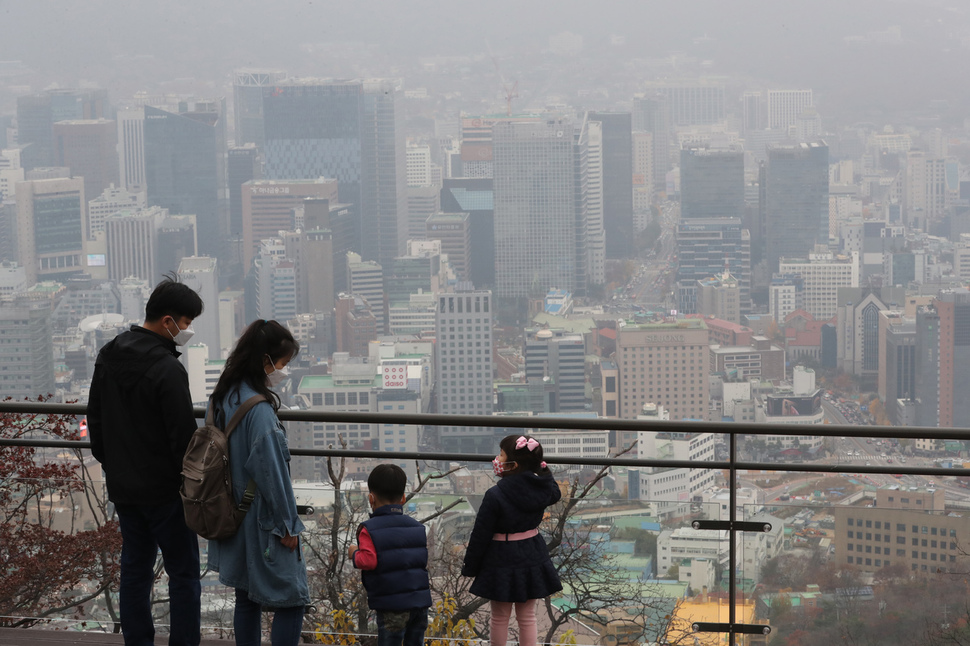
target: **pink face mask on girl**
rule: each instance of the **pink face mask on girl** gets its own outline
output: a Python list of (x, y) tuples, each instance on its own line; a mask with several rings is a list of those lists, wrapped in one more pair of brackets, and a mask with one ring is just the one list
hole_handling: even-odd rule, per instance
[(516, 463), (507, 461), (506, 462), (502, 462), (499, 457), (495, 457), (492, 462), (493, 472), (498, 476), (503, 476), (505, 473), (514, 469)]

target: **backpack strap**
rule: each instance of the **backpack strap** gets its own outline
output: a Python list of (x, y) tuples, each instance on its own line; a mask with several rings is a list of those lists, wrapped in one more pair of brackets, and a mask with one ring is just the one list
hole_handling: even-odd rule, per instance
[[(267, 401), (263, 395), (257, 394), (244, 401), (237, 409), (223, 431), (228, 439), (233, 431), (247, 413), (256, 405), (262, 401)], [(209, 423), (208, 418), (206, 423)]]
[[(224, 430), (227, 440), (246, 414), (256, 405), (261, 402), (266, 400), (265, 396), (257, 394), (249, 398), (241, 404), (232, 417)], [(256, 484), (254, 480), (250, 479), (238, 508), (241, 512), (247, 513), (255, 497), (256, 489)], [(211, 422), (207, 418), (207, 424)]]

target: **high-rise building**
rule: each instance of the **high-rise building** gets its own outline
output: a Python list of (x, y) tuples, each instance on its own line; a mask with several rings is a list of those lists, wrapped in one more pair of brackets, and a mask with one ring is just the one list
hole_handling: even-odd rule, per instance
[(540, 298), (551, 288), (563, 289), (578, 295), (584, 294), (586, 287), (586, 230), (582, 205), (577, 204), (577, 165), (572, 123), (562, 118), (551, 118), (543, 123), (502, 122), (493, 128), (495, 224), (495, 296), (500, 299)]
[(244, 267), (249, 268), (262, 239), (277, 236), (279, 231), (290, 231), (295, 228), (294, 209), (301, 205), (305, 198), (327, 199), (334, 204), (338, 202), (338, 184), (336, 180), (320, 177), (315, 179), (287, 180), (252, 180), (243, 184), (241, 188), (243, 256)]
[(388, 306), (409, 302), (411, 295), (419, 293), (436, 293), (443, 290), (447, 283), (444, 272), (445, 266), (442, 261), (440, 240), (432, 241), (409, 241), (408, 255), (396, 257), (389, 267), (385, 268), (384, 284)]
[(470, 218), (468, 213), (437, 213), (426, 219), (426, 233), (425, 238), (430, 241), (435, 240), (439, 241), (442, 254), (447, 255), (448, 263), (459, 281), (466, 281), (470, 279), (469, 273), (469, 267), (472, 254)]
[(161, 274), (157, 265), (158, 243), (158, 229), (164, 219), (169, 215), (161, 206), (141, 209), (116, 211), (104, 220), (103, 227), (105, 232), (106, 252), (109, 279), (117, 282), (129, 277), (134, 277), (154, 283), (158, 280)]
[[(89, 196), (98, 196), (105, 190), (117, 184), (119, 180), (117, 149), (117, 129), (114, 121), (99, 119), (97, 120), (73, 120), (56, 122), (53, 126), (54, 148), (54, 165), (71, 168), (71, 176), (83, 177), (85, 186), (85, 194)], [(86, 234), (90, 237), (90, 231)]]
[(713, 149), (709, 147), (684, 147), (680, 154), (681, 204), (681, 220), (688, 220), (699, 218), (744, 218), (745, 212), (744, 152), (738, 147), (727, 149)]
[(605, 235), (605, 252), (607, 258), (615, 259), (632, 257), (635, 249), (634, 243), (635, 235), (633, 220), (633, 184), (632, 115), (628, 112), (590, 112), (587, 119), (600, 123), (602, 136), (603, 206), (603, 224)]
[(738, 282), (740, 305), (743, 311), (749, 309), (751, 285), (751, 244), (748, 229), (743, 229), (739, 218), (682, 218), (676, 229), (676, 240), (678, 252), (677, 283), (677, 310), (683, 313), (696, 313), (698, 281), (721, 275), (727, 270)]
[(603, 124), (599, 121), (591, 120), (588, 113), (579, 133), (580, 161), (578, 170), (577, 185), (578, 198), (583, 201), (586, 224), (586, 272), (591, 282), (597, 284), (605, 284), (606, 236), (604, 225), (604, 185), (605, 181), (604, 162)]
[[(941, 425), (940, 405), (942, 396), (940, 385), (941, 385), (943, 369), (941, 364), (943, 349), (941, 345), (941, 318), (936, 308), (929, 306), (922, 306), (917, 308), (915, 337), (916, 351), (916, 360), (914, 381), (915, 387), (915, 424), (919, 426), (936, 427)], [(952, 376), (952, 359), (946, 371)]]
[(524, 352), (525, 358), (525, 375), (527, 380), (541, 382), (547, 379), (552, 383), (555, 394), (555, 402), (551, 412), (581, 412), (586, 410), (585, 383), (585, 347), (582, 335), (566, 333), (562, 330), (540, 329), (527, 329)]
[(241, 147), (229, 147), (227, 158), (227, 182), (229, 205), (229, 235), (234, 238), (241, 238), (243, 234), (243, 207), (242, 186), (247, 182), (261, 179), (261, 166), (258, 150), (254, 144), (248, 144)]
[[(939, 344), (938, 359), (939, 375), (938, 426), (943, 427), (970, 428), (970, 398), (965, 396), (962, 386), (970, 381), (970, 289), (945, 290), (937, 298), (934, 303), (939, 323), (938, 340)], [(918, 353), (924, 349), (917, 346)]]
[(385, 299), (384, 282), (384, 272), (381, 265), (373, 261), (363, 261), (358, 253), (349, 252), (345, 254), (346, 260), (346, 271), (349, 294), (361, 296), (366, 300), (371, 310), (377, 317), (377, 334), (384, 334), (385, 327), (384, 322)]
[[(490, 291), (457, 289), (455, 293), (441, 293), (437, 295), (435, 375), (438, 381), (438, 412), (453, 415), (491, 415), (493, 407), (492, 386), (493, 362), (492, 322), (493, 318), (492, 295)], [(439, 426), (440, 449), (448, 451), (490, 451), (494, 445), (494, 430), (485, 428)]]
[(859, 288), (860, 267), (859, 254), (854, 252), (851, 256), (836, 256), (828, 251), (808, 254), (808, 258), (781, 258), (779, 265), (779, 275), (801, 275), (803, 288), (800, 307), (808, 312), (817, 320), (826, 320), (836, 315), (839, 304), (839, 288)]
[(665, 95), (654, 92), (635, 96), (632, 118), (633, 122), (633, 130), (650, 133), (653, 147), (652, 160), (652, 183), (655, 190), (663, 190), (666, 184), (666, 174), (670, 167), (671, 122), (669, 101)]
[(110, 186), (88, 202), (88, 222), (89, 238), (98, 232), (103, 231), (106, 218), (117, 212), (147, 208), (147, 197), (145, 192), (132, 193), (122, 188)]
[(60, 121), (100, 119), (106, 117), (109, 110), (107, 99), (107, 91), (103, 89), (83, 90), (48, 90), (40, 94), (17, 97), (18, 145), (22, 146), (22, 165), (27, 171), (37, 167), (45, 167), (54, 165), (53, 124)]
[(709, 362), (709, 341), (707, 328), (702, 319), (673, 319), (665, 322), (628, 325), (617, 330), (616, 359), (620, 374), (620, 417), (631, 419), (639, 415), (645, 404), (654, 403), (669, 411), (671, 420), (706, 420), (709, 400), (708, 376)]
[(0, 203), (4, 200), (12, 200), (15, 196), (15, 187), (16, 183), (25, 180), (25, 170), (20, 166), (21, 154), (20, 149), (9, 149), (7, 150), (0, 150)]
[(702, 80), (698, 82), (688, 82), (672, 83), (660, 82), (648, 84), (648, 91), (666, 97), (669, 106), (670, 122), (673, 126), (686, 126), (709, 125), (723, 121), (725, 117), (724, 86)]
[(490, 179), (494, 177), (494, 165), (493, 132), (495, 124), (515, 122), (528, 122), (537, 123), (541, 121), (542, 117), (535, 115), (506, 115), (469, 116), (462, 116), (460, 124), (460, 145), (461, 177), (472, 179)]
[(407, 186), (412, 187), (428, 186), (433, 184), (432, 177), (432, 170), (431, 149), (429, 145), (425, 144), (408, 144), (406, 150), (406, 178)]
[(776, 129), (787, 130), (796, 124), (798, 115), (806, 108), (813, 105), (813, 95), (810, 89), (802, 90), (768, 90), (767, 95), (768, 129)]
[(939, 221), (946, 215), (950, 202), (950, 191), (948, 191), (947, 168), (947, 160), (942, 158), (934, 159), (928, 157), (923, 151), (910, 151), (906, 158), (904, 193), (905, 199), (905, 221), (912, 228), (928, 231), (928, 225)]
[(286, 245), (283, 239), (278, 237), (261, 239), (259, 248), (253, 262), (253, 276), (255, 280), (256, 315), (264, 319), (289, 320), (299, 314), (298, 299), (297, 273), (294, 261), (287, 257)]
[(17, 217), (17, 246), (20, 264), (25, 268), (28, 285), (32, 285), (41, 280), (65, 280), (70, 276), (84, 271), (86, 260), (87, 238), (86, 207), (83, 178), (34, 180), (18, 183), (16, 191)]
[(765, 183), (765, 254), (770, 272), (777, 271), (779, 257), (783, 256), (793, 258), (806, 256), (813, 250), (815, 244), (828, 244), (828, 146), (822, 141), (788, 146), (769, 147)]
[(363, 171), (361, 218), (362, 229), (370, 234), (361, 238), (361, 252), (364, 258), (376, 259), (383, 264), (404, 252), (407, 239), (407, 192), (404, 126), (403, 89), (393, 80), (365, 80), (363, 86), (362, 167)]
[(51, 300), (47, 294), (23, 294), (6, 296), (0, 298), (0, 326), (3, 330), (4, 342), (0, 348), (0, 386), (5, 397), (17, 399), (51, 395), (55, 393), (53, 331), (51, 323)]
[(633, 167), (633, 200), (635, 224), (635, 231), (640, 232), (649, 222), (648, 217), (652, 201), (653, 187), (653, 136), (651, 132), (634, 131), (632, 135)]
[[(862, 378), (877, 379), (881, 363), (880, 356), (882, 348), (879, 336), (880, 311), (900, 309), (905, 302), (905, 290), (900, 287), (885, 286), (880, 288), (838, 288), (837, 293), (837, 323), (836, 327), (838, 344), (837, 355), (839, 370)], [(806, 287), (817, 291), (816, 284), (808, 283)]]
[(884, 404), (887, 415), (892, 423), (899, 426), (912, 425), (913, 422), (906, 418), (905, 412), (916, 398), (915, 381), (916, 355), (916, 331), (915, 318), (906, 316), (899, 310), (890, 309), (879, 311), (879, 347), (878, 392), (880, 399)]
[(262, 149), (265, 143), (265, 136), (263, 116), (263, 88), (281, 83), (286, 79), (286, 72), (281, 70), (241, 69), (233, 71), (233, 103), (235, 131), (234, 135), (236, 147), (251, 143)]
[(697, 313), (706, 316), (710, 316), (740, 325), (741, 314), (740, 282), (726, 271), (720, 275), (698, 281), (696, 304)]
[(220, 219), (219, 192), (222, 185), (220, 167), (224, 146), (222, 113), (206, 104), (200, 105), (194, 110), (177, 114), (145, 105), (145, 123), (144, 127), (146, 180), (149, 205), (165, 207), (173, 214), (195, 215), (200, 252), (214, 257), (222, 253), (228, 229)]
[(196, 224), (194, 215), (170, 215), (162, 221), (158, 231), (158, 240), (157, 271), (161, 274), (177, 270), (183, 258), (197, 255), (198, 251)]
[(352, 357), (365, 357), (369, 355), (369, 344), (377, 339), (377, 329), (378, 321), (375, 317), (369, 304), (362, 296), (352, 294), (339, 296), (336, 300), (334, 318), (336, 352), (346, 352)]
[(468, 213), (469, 219), (470, 238), (474, 241), (474, 249), (471, 255), (469, 266), (469, 279), (476, 287), (485, 288), (494, 285), (495, 265), (494, 196), (492, 179), (445, 178), (441, 194), (441, 210), (445, 213)]
[(332, 277), (334, 294), (347, 291), (349, 283), (346, 260), (347, 253), (359, 248), (357, 240), (357, 223), (352, 206), (348, 204), (336, 203), (326, 199), (312, 198), (305, 198), (302, 205), (303, 217), (303, 228), (307, 231), (328, 231), (331, 239), (332, 269), (330, 273)]
[(406, 231), (408, 240), (425, 240), (427, 221), (429, 217), (440, 211), (440, 187), (433, 185), (407, 186), (407, 227)]
[(764, 99), (761, 91), (745, 91), (742, 96), (742, 135), (766, 128)]
[(399, 104), (400, 88), (392, 81), (291, 81), (263, 88), (266, 176), (270, 179), (310, 179), (323, 176), (336, 178), (340, 187), (339, 201), (354, 205), (360, 224), (360, 252), (364, 258), (384, 263), (403, 253), (406, 236), (407, 201), (403, 112)]
[(194, 289), (208, 306), (204, 312), (193, 321), (193, 327), (196, 332), (193, 342), (207, 345), (209, 360), (224, 358), (221, 352), (222, 347), (219, 320), (219, 280), (217, 259), (205, 256), (183, 257), (178, 269), (178, 274), (182, 282)]
[(133, 109), (121, 110), (117, 113), (119, 172), (119, 185), (122, 189), (135, 193), (146, 191), (145, 164), (145, 148), (144, 133), (145, 115), (143, 107)]

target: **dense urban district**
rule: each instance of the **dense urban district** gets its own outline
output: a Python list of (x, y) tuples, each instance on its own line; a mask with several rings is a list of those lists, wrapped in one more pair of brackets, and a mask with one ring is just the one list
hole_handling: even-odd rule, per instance
[[(733, 568), (738, 622), (770, 625), (771, 635), (737, 635), (748, 644), (960, 644), (969, 638), (970, 478), (906, 474), (908, 467), (970, 467), (966, 440), (813, 436), (812, 425), (970, 428), (970, 326), (970, 112), (946, 100), (908, 100), (906, 110), (854, 113), (811, 87), (708, 73), (705, 60), (672, 57), (632, 63), (594, 87), (552, 87), (509, 56), (491, 54), (427, 58), (405, 79), (396, 67), (332, 79), (257, 67), (224, 70), (222, 79), (148, 80), (136, 94), (38, 76), (22, 61), (0, 61), (0, 396), (15, 400), (85, 403), (98, 349), (143, 318), (147, 296), (167, 271), (200, 293), (206, 306), (182, 355), (195, 405), (204, 407), (239, 333), (254, 319), (278, 319), (302, 344), (279, 394), (289, 410), (384, 413), (381, 423), (287, 422), (290, 449), (378, 449), (410, 474), (407, 511), (430, 529), (435, 610), (429, 638), (467, 643), (487, 636), (488, 622), (458, 569), (477, 507), (493, 478), (487, 463), (438, 462), (434, 453), (495, 454), (505, 416), (535, 416), (534, 432), (566, 495), (542, 526), (565, 587), (540, 612), (540, 641), (567, 644), (717, 644), (721, 636), (691, 631), (693, 622), (726, 621)], [(117, 618), (117, 535), (97, 464), (86, 451), (1, 448), (0, 625), (110, 626)], [(299, 500), (315, 508), (305, 542), (316, 613), (310, 616), (318, 642), (351, 643), (371, 622), (358, 577), (344, 555), (366, 508), (364, 478), (378, 460), (294, 457), (291, 473)], [(699, 424), (651, 432), (650, 424), (679, 421), (791, 424), (793, 435), (742, 436), (737, 457), (778, 465), (778, 471), (743, 472), (736, 483), (702, 463), (728, 457), (727, 439)], [(0, 435), (85, 439), (85, 420), (6, 414)], [(229, 634), (231, 595), (210, 573), (204, 579), (204, 623), (210, 635)], [(905, 26), (845, 36), (847, 51), (891, 50), (907, 43)], [(584, 39), (567, 31), (550, 37), (537, 70), (578, 61)], [(640, 430), (566, 430), (543, 427), (542, 417), (643, 421)], [(694, 529), (692, 520), (728, 518), (734, 486), (738, 519), (765, 521), (765, 533)], [(616, 457), (692, 461), (692, 467), (602, 467), (597, 461)], [(400, 424), (397, 414), (453, 414), (453, 427)], [(495, 427), (462, 426), (460, 415), (495, 416)], [(855, 474), (852, 466), (891, 466), (901, 473)], [(58, 555), (61, 575), (37, 563), (40, 554)], [(783, 471), (791, 463), (819, 465), (819, 473)], [(556, 465), (561, 457), (586, 459), (588, 466)], [(395, 458), (401, 452), (426, 454), (425, 460)], [(821, 475), (835, 464), (846, 474)]]

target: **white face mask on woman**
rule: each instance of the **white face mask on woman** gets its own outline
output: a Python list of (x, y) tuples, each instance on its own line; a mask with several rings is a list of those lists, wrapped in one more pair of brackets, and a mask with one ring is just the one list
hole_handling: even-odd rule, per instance
[(291, 374), (287, 365), (282, 368), (276, 368), (274, 363), (274, 370), (266, 374), (266, 380), (268, 388), (274, 388)]

